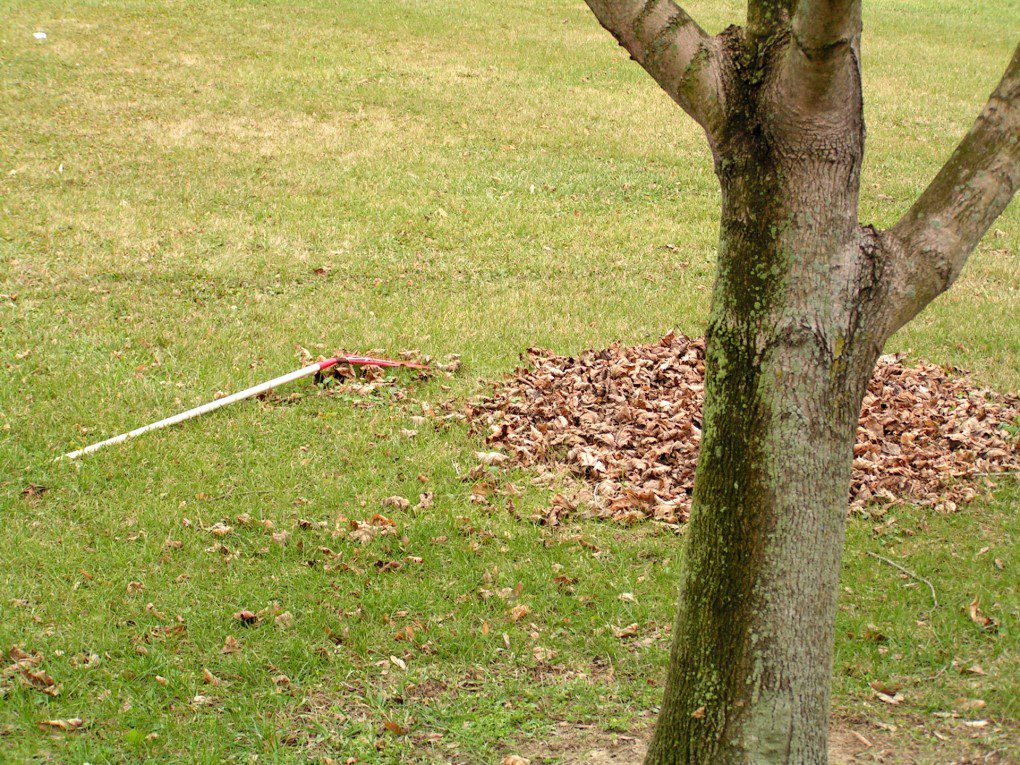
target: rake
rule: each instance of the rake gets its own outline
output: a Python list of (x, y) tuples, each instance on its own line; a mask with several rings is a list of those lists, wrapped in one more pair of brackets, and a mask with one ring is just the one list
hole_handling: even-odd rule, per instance
[(389, 367), (401, 367), (415, 369), (428, 369), (427, 365), (419, 363), (353, 355), (339, 355), (302, 367), (294, 371), (205, 404), (68, 453), (56, 459), (77, 459), (100, 449), (129, 440), (145, 433), (174, 425), (200, 416), (240, 401), (257, 396), (270, 390), (303, 378), (318, 374), (338, 364), (344, 363), (356, 366)]

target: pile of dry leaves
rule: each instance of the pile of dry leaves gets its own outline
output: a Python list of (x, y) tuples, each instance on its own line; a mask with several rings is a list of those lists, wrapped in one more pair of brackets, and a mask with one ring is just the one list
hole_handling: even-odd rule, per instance
[[(684, 521), (688, 513), (699, 444), (704, 374), (704, 341), (670, 333), (658, 343), (632, 347), (613, 346), (575, 358), (529, 349), (530, 364), (496, 386), (493, 393), (470, 407), (473, 421), (488, 428), (488, 443), (505, 449), (513, 461), (521, 465), (564, 466), (589, 484), (580, 497), (599, 516), (629, 522), (651, 518), (669, 523)], [(851, 505), (906, 502), (939, 506), (952, 510), (976, 496), (967, 479), (1020, 469), (1015, 425), (1020, 421), (1020, 398), (977, 388), (964, 375), (950, 374), (931, 364), (903, 365), (901, 357), (885, 356), (879, 362), (865, 398), (854, 453)], [(544, 522), (557, 523), (557, 516), (575, 509), (575, 503), (559, 496)]]

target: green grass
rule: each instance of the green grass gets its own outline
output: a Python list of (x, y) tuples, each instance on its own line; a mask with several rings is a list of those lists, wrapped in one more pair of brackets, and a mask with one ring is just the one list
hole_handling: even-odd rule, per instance
[[(0, 3), (0, 294), (0, 339), (0, 645), (43, 651), (45, 669), (63, 687), (57, 698), (15, 686), (0, 699), (0, 759), (74, 761), (303, 761), (313, 757), (488, 762), (557, 734), (559, 722), (593, 724), (591, 740), (644, 729), (659, 699), (677, 574), (677, 538), (654, 529), (578, 523), (550, 531), (514, 517), (500, 493), (486, 506), (470, 503), (471, 483), (461, 480), (481, 442), (461, 424), (404, 437), (421, 405), (461, 399), (513, 365), (529, 344), (565, 351), (703, 328), (714, 262), (718, 191), (700, 132), (602, 32), (581, 3), (27, 2)], [(1020, 487), (1015, 480), (953, 516), (904, 508), (894, 522), (850, 520), (833, 682), (837, 717), (876, 737), (875, 722), (896, 725), (896, 744), (935, 762), (950, 749), (1015, 752), (1020, 707), (1016, 538)], [(1011, 54), (1020, 13), (1009, 1), (943, 3), (880, 1), (866, 6), (864, 55), (869, 147), (863, 182), (862, 218), (886, 226), (911, 202), (968, 127)], [(889, 344), (936, 362), (971, 369), (981, 382), (1012, 392), (1020, 388), (1020, 208), (1015, 203), (993, 227), (956, 286)], [(59, 453), (294, 368), (299, 348), (461, 353), (466, 365), (459, 377), (366, 394), (306, 395), (295, 401), (250, 403), (69, 465), (50, 462)], [(378, 511), (395, 518), (399, 533), (361, 545), (330, 533), (338, 518), (366, 520)], [(294, 616), (291, 626), (240, 627), (231, 614), (276, 603)], [(690, 8), (713, 31), (741, 18), (738, 4), (699, 2)], [(515, 473), (518, 515), (547, 504), (550, 492)], [(928, 590), (867, 553), (893, 558), (935, 584), (941, 606), (932, 612)], [(380, 501), (434, 491), (433, 508), (395, 512)], [(74, 734), (44, 732), (38, 721), (81, 716), (89, 727)], [(983, 633), (965, 613), (974, 596), (1001, 628)], [(234, 521), (243, 512), (292, 534), (283, 547), (261, 526)], [(869, 682), (902, 687), (896, 707), (876, 700)], [(223, 520), (236, 528), (220, 540), (199, 528)], [(611, 628), (639, 622), (636, 640), (618, 640)], [(220, 653), (228, 634), (241, 641), (239, 654)], [(521, 586), (513, 601), (480, 594)], [(327, 530), (300, 529), (298, 518), (328, 522)], [(37, 499), (21, 495), (29, 483), (49, 488)], [(532, 611), (515, 623), (510, 610), (520, 603)], [(203, 667), (224, 681), (204, 685)], [(239, 557), (209, 550), (218, 540)], [(413, 641), (394, 638), (410, 623)]]

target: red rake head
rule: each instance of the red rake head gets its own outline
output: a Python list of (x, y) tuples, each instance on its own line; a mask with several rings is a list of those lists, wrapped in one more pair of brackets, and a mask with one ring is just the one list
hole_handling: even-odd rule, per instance
[(423, 370), (428, 370), (428, 366), (420, 363), (364, 356), (350, 355), (342, 355), (320, 362), (320, 371), (327, 369), (339, 363), (345, 363), (356, 366), (393, 367), (399, 367)]

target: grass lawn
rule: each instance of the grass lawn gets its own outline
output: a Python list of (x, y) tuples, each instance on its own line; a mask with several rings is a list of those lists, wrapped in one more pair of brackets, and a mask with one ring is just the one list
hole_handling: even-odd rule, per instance
[[(625, 744), (644, 735), (659, 703), (678, 569), (678, 538), (649, 524), (632, 528), (581, 522), (550, 530), (521, 519), (549, 502), (551, 489), (518, 472), (485, 504), (472, 503), (466, 474), (482, 441), (462, 424), (415, 426), (424, 406), (463, 399), (511, 367), (530, 344), (563, 351), (703, 329), (714, 263), (718, 194), (707, 147), (697, 128), (602, 32), (581, 1), (383, 3), (5, 0), (0, 6), (0, 648), (40, 651), (59, 696), (11, 684), (0, 696), (0, 761), (178, 762), (347, 760), (492, 762), (513, 751), (539, 759)], [(1020, 758), (1017, 537), (1020, 483), (1014, 478), (953, 516), (910, 507), (848, 525), (834, 672), (834, 725), (854, 757), (896, 750), (888, 761), (945, 762), (959, 757)], [(862, 219), (887, 226), (905, 209), (965, 133), (1010, 57), (1020, 23), (1020, 7), (1010, 0), (877, 0), (866, 4), (863, 58), (870, 146), (863, 177)], [(890, 343), (890, 349), (965, 368), (1001, 391), (1020, 389), (1020, 205), (1014, 204), (993, 227), (954, 288)], [(459, 353), (465, 368), (453, 379), (326, 395), (307, 383), (74, 463), (52, 464), (55, 455), (295, 368), (300, 350)], [(397, 532), (362, 544), (330, 532), (379, 512), (395, 519)], [(739, 3), (698, 0), (689, 8), (712, 32), (743, 18)], [(941, 607), (932, 610), (929, 591), (868, 553), (885, 555), (933, 582)], [(395, 510), (381, 500), (434, 492), (431, 508)], [(983, 632), (965, 612), (975, 597), (1000, 629)], [(42, 727), (40, 721), (78, 717), (86, 726), (72, 734)], [(269, 611), (258, 625), (244, 627), (232, 615), (242, 609)], [(638, 635), (620, 640), (613, 629), (634, 623)], [(234, 530), (219, 538), (207, 529), (222, 520)], [(875, 688), (903, 697), (896, 705), (877, 699)]]

